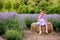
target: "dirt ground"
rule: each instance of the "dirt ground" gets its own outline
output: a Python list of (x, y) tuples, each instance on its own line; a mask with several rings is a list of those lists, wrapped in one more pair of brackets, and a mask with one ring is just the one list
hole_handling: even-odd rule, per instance
[(5, 40), (1, 37), (0, 35), (0, 40)]
[[(47, 34), (43, 33), (40, 35), (37, 33), (32, 33), (31, 31), (27, 30), (25, 30), (24, 36), (23, 40), (60, 40), (60, 32), (58, 33), (55, 32)], [(1, 37), (0, 35), (0, 40), (5, 40)]]
[(38, 33), (32, 33), (31, 31), (27, 30), (25, 30), (25, 34), (23, 40), (60, 40), (60, 33), (52, 32), (54, 33), (44, 34), (43, 32), (40, 36)]

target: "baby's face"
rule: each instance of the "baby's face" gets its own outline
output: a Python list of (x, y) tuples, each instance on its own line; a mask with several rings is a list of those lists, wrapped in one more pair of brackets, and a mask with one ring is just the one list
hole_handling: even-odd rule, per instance
[(42, 12), (39, 13), (41, 14), (39, 15), (44, 16), (44, 13)]

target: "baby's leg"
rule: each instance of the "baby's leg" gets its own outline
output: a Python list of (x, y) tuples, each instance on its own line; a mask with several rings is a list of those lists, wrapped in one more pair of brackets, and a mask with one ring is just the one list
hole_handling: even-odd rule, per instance
[(43, 33), (42, 32), (41, 29), (41, 25), (39, 25), (39, 34)]
[(48, 33), (48, 27), (46, 23), (46, 33)]

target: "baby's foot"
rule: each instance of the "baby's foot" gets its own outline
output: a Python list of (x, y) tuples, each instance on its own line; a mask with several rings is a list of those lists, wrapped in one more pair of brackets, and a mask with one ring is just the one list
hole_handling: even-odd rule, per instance
[(48, 31), (45, 32), (48, 33)]
[(41, 34), (43, 32), (41, 31), (38, 33)]

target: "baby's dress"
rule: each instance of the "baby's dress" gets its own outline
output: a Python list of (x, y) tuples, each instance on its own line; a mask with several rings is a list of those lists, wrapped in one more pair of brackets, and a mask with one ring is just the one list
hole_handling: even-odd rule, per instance
[(37, 22), (37, 25), (46, 25), (46, 22), (44, 16), (39, 16), (40, 22)]

